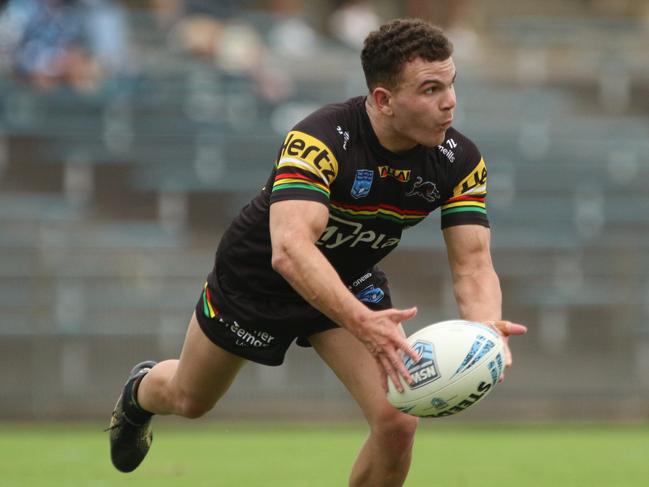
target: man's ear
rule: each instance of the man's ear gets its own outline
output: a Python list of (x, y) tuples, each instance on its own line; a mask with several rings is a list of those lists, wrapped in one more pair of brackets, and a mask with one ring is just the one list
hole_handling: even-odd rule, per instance
[(381, 87), (376, 87), (371, 94), (372, 99), (376, 108), (380, 112), (384, 115), (391, 116), (393, 112), (391, 101), (392, 101), (392, 93), (388, 89)]

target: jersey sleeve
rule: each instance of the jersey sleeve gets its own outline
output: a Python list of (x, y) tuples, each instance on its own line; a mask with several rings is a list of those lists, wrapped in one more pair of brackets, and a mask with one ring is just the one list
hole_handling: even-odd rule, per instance
[(467, 153), (464, 164), (460, 164), (463, 168), (457, 181), (454, 185), (450, 197), (441, 204), (441, 225), (442, 229), (453, 226), (468, 224), (476, 224), (489, 227), (489, 223), (486, 208), (487, 184), (487, 171), (486, 164), (476, 148), (473, 145)]
[(339, 163), (326, 134), (330, 127), (327, 119), (317, 112), (300, 123), (288, 133), (280, 149), (275, 167), (273, 184), (270, 199), (271, 204), (278, 201), (293, 199), (318, 201), (329, 206), (330, 186), (338, 175)]

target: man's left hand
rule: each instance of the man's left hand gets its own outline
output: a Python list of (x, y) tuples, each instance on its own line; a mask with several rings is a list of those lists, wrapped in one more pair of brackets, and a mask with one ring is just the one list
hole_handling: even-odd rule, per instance
[[(488, 321), (483, 322), (498, 332), (501, 336), (504, 342), (505, 366), (507, 368), (511, 367), (513, 362), (512, 355), (508, 342), (509, 336), (518, 335), (522, 335), (527, 332), (527, 328), (523, 325), (504, 320), (498, 320), (496, 321)], [(499, 379), (499, 383), (504, 382), (504, 372)]]

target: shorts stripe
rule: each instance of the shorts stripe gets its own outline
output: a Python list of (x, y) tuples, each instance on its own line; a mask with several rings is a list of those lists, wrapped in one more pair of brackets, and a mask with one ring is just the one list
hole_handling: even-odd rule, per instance
[(203, 294), (203, 311), (206, 317), (213, 318), (216, 316), (215, 310), (211, 303), (211, 298), (209, 294), (209, 290), (206, 282), (205, 284)]

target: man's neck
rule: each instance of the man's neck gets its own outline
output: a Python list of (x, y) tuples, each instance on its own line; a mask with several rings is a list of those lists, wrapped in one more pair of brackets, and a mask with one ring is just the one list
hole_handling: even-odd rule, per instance
[(417, 145), (415, 142), (403, 138), (402, 136), (395, 132), (385, 115), (380, 112), (368, 96), (365, 102), (365, 108), (371, 125), (381, 146), (394, 153), (399, 153), (408, 151)]

